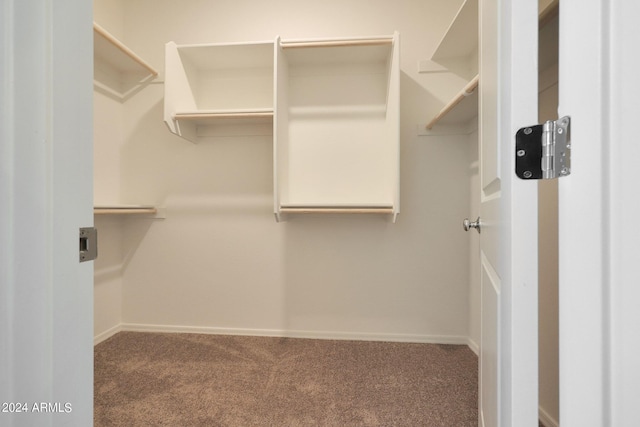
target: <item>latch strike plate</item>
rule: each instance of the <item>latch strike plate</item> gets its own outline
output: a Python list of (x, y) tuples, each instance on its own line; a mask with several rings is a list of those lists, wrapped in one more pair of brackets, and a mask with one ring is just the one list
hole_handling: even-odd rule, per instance
[(571, 171), (571, 156), (570, 117), (566, 116), (556, 121), (548, 121), (542, 124), (521, 128), (516, 134), (515, 161), (515, 172), (519, 178), (528, 180), (535, 179), (551, 179), (569, 175)]
[(96, 259), (98, 254), (97, 249), (97, 229), (94, 227), (85, 227), (79, 229), (79, 261), (82, 262), (94, 260)]

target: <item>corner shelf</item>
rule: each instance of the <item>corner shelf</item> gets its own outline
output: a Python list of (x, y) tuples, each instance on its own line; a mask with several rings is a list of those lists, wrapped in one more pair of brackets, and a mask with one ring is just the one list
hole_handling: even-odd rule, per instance
[(428, 61), (422, 61), (420, 65), (420, 71), (425, 73), (450, 71), (468, 80), (478, 73), (478, 36), (479, 32), (478, 15), (478, 0), (465, 0)]
[(420, 62), (420, 72), (451, 72), (461, 77), (467, 82), (463, 88), (456, 93), (426, 125), (426, 129), (431, 130), (437, 123), (458, 124), (467, 123), (478, 115), (478, 99), (476, 90), (479, 84), (478, 55), (479, 19), (478, 0), (465, 0), (457, 12), (453, 20), (432, 55), (430, 60)]
[(452, 22), (439, 43), (437, 48), (432, 55), (432, 60), (441, 61), (450, 58), (460, 58), (469, 57), (473, 52), (477, 50), (478, 42), (478, 0), (465, 0), (461, 6)]
[(102, 91), (122, 101), (126, 99), (146, 84), (157, 77), (158, 73), (155, 69), (120, 41), (94, 21), (93, 25), (94, 45), (94, 85)]

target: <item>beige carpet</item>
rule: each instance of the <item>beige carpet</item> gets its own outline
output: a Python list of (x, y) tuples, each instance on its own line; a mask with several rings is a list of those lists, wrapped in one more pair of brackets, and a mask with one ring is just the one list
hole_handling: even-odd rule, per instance
[(477, 357), (467, 346), (226, 336), (190, 334), (165, 334), (122, 332), (95, 347), (95, 426), (431, 426), (454, 427), (477, 426)]

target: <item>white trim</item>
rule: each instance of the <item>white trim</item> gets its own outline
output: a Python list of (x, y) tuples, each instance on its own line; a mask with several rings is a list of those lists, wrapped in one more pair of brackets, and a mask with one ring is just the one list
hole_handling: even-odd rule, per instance
[(106, 340), (124, 329), (122, 329), (122, 324), (119, 324), (95, 336), (94, 337), (94, 346)]
[[(222, 335), (280, 337), (337, 340), (378, 341), (395, 342), (418, 343), (467, 345), (475, 352), (470, 343), (472, 342), (467, 336), (441, 335), (400, 334), (366, 333), (327, 331), (314, 331), (267, 329), (231, 328), (196, 326), (162, 325), (122, 323), (118, 326), (119, 330), (113, 333), (121, 331), (167, 333), (192, 333)], [(109, 331), (117, 329), (113, 328)]]
[(551, 416), (541, 407), (539, 407), (539, 420), (541, 424), (545, 427), (559, 427), (559, 422), (556, 420)]
[[(637, 415), (634, 411), (627, 423), (611, 419), (611, 403), (610, 387), (612, 376), (608, 365), (611, 358), (610, 289), (618, 289), (637, 280), (631, 277), (616, 283), (611, 280), (609, 255), (611, 240), (610, 196), (616, 189), (610, 187), (611, 174), (625, 166), (616, 164), (614, 169), (609, 169), (612, 149), (628, 144), (627, 140), (611, 139), (610, 129), (612, 104), (623, 101), (612, 98), (611, 87), (635, 82), (621, 80), (622, 75), (611, 76), (609, 68), (610, 32), (619, 33), (621, 39), (628, 37), (633, 40), (633, 34), (616, 25), (610, 26), (609, 13), (624, 3), (601, 0), (560, 1), (559, 104), (558, 115), (571, 115), (572, 159), (572, 174), (558, 181), (559, 221), (559, 414), (561, 425), (588, 427), (637, 425)], [(633, 54), (630, 62), (625, 61), (625, 67), (633, 66)], [(634, 154), (626, 149), (624, 155), (629, 157)], [(635, 91), (624, 89), (627, 96)], [(615, 50), (629, 46), (615, 45)], [(627, 97), (630, 106), (636, 102)], [(634, 389), (634, 402), (637, 402), (637, 393)], [(633, 209), (630, 205), (624, 205), (624, 209)], [(633, 373), (623, 373), (633, 379)], [(588, 92), (588, 103), (584, 98)]]
[(467, 337), (466, 339), (466, 343), (469, 348), (479, 357), (480, 353), (480, 348), (479, 344), (474, 341), (472, 337)]

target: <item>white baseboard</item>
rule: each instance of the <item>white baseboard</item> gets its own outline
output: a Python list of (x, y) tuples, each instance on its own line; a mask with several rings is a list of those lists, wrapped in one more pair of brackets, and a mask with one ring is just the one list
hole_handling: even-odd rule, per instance
[(94, 346), (104, 341), (122, 330), (122, 324), (119, 324), (101, 333), (94, 337)]
[(466, 343), (471, 350), (477, 355), (475, 356), (479, 356), (480, 349), (479, 344), (475, 342), (472, 338), (468, 337), (466, 339)]
[(559, 427), (559, 422), (553, 418), (541, 407), (539, 407), (539, 419), (542, 424), (546, 427)]
[(160, 325), (124, 323), (119, 326), (121, 331), (175, 333), (192, 333), (226, 335), (257, 336), (282, 337), (317, 339), (352, 340), (425, 343), (467, 345), (471, 347), (469, 337), (463, 336), (429, 335), (407, 334), (361, 333), (326, 331), (312, 331), (265, 329), (226, 328), (212, 327), (190, 326)]

